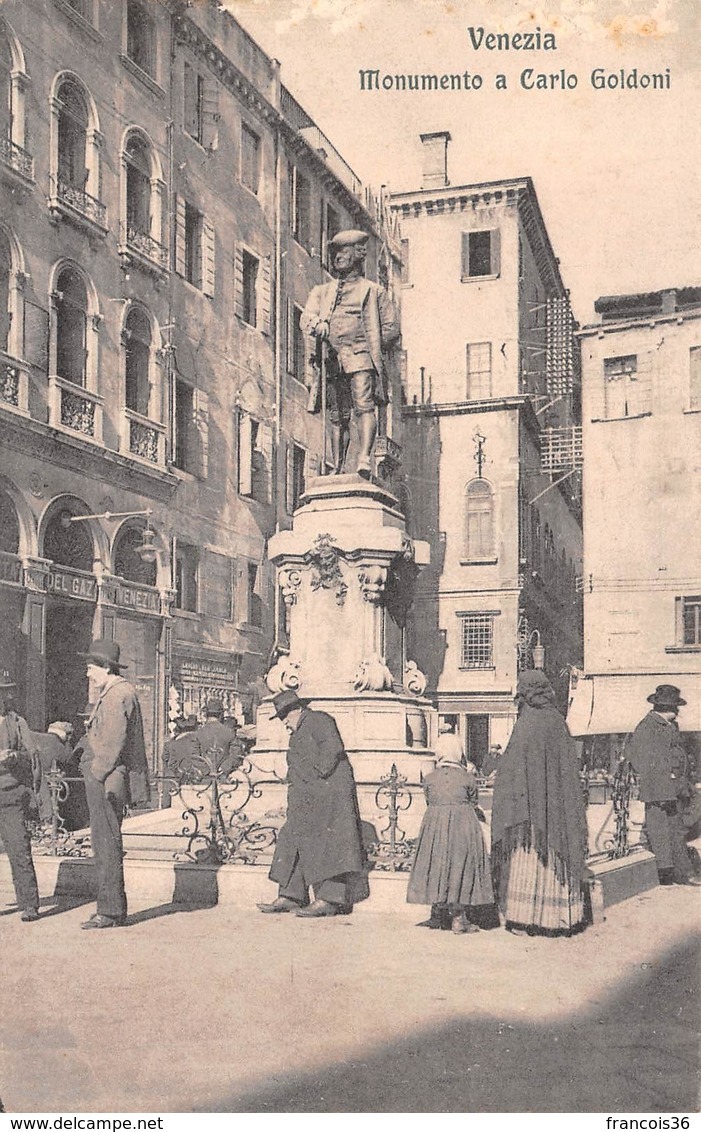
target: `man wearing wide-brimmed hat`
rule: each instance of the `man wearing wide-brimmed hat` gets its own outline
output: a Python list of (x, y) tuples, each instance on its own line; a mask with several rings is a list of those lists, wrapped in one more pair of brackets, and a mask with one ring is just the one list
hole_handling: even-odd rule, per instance
[[(258, 905), (263, 913), (294, 913), (301, 917), (316, 918), (340, 915), (350, 911), (353, 903), (367, 897), (368, 892), (355, 781), (336, 723), (328, 713), (312, 710), (290, 689), (274, 695), (273, 702), (276, 716), (283, 721), (290, 735), (287, 757), (288, 773), (287, 819), (278, 836), (269, 878), (279, 884), (279, 896), (272, 903)], [(309, 888), (314, 891), (314, 901), (309, 905)]]
[(9, 859), (17, 903), (22, 912), (21, 918), (25, 923), (38, 920), (39, 895), (31, 851), (31, 844), (27, 821), (35, 808), (34, 789), (38, 787), (39, 769), (29, 728), (25, 720), (12, 709), (13, 692), (16, 686), (8, 671), (0, 669), (0, 838)]
[(121, 826), (126, 804), (149, 799), (147, 766), (141, 710), (134, 688), (120, 674), (120, 646), (114, 641), (100, 639), (93, 641), (86, 656), (87, 671), (93, 707), (86, 721), (86, 732), (82, 742), (81, 770), (84, 776), (90, 817), (91, 841), (97, 878), (97, 911), (82, 927), (90, 929), (110, 928), (125, 923), (127, 908), (124, 880)]
[(645, 830), (655, 858), (661, 885), (681, 884), (701, 886), (701, 878), (692, 875), (692, 867), (686, 848), (684, 826), (679, 813), (680, 806), (691, 788), (688, 759), (676, 721), (679, 710), (686, 703), (676, 685), (660, 684), (647, 699), (652, 708), (635, 729), (625, 748), (625, 754), (639, 778), (640, 799), (645, 803)]
[(376, 406), (388, 402), (386, 351), (399, 337), (399, 325), (393, 303), (387, 291), (364, 277), (363, 266), (367, 250), (368, 234), (359, 230), (346, 230), (338, 233), (329, 243), (335, 280), (312, 289), (299, 323), (306, 342), (307, 384), (310, 391), (308, 411), (318, 412), (321, 405), (321, 381), (326, 380), (328, 414), (331, 425), (332, 456), (335, 473), (344, 470), (350, 435), (351, 414), (355, 416), (359, 433), (359, 449), (356, 469), (364, 478), (370, 475), (372, 453), (377, 429)]

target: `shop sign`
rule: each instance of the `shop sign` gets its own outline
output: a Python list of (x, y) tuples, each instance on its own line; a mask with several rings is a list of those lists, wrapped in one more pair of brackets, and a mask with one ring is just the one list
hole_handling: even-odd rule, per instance
[(51, 567), (46, 576), (46, 590), (51, 593), (91, 601), (96, 600), (97, 592), (97, 582), (96, 577), (66, 568)]
[(120, 581), (116, 584), (112, 600), (119, 606), (139, 612), (160, 613), (161, 608), (159, 592), (149, 587), (142, 588), (128, 582)]
[(19, 583), (21, 579), (22, 568), (20, 559), (14, 555), (4, 553), (0, 553), (0, 582)]
[(236, 686), (236, 666), (230, 662), (196, 658), (183, 658), (176, 664), (180, 680), (183, 685), (203, 685), (214, 687), (232, 688)]

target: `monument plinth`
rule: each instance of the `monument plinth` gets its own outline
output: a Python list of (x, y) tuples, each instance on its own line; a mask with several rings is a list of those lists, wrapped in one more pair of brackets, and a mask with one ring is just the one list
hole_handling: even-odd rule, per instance
[[(435, 731), (435, 710), (423, 696), (426, 681), (406, 652), (405, 627), (419, 570), (429, 562), (429, 544), (410, 539), (398, 501), (384, 486), (351, 473), (312, 479), (293, 518), (293, 527), (272, 537), (268, 549), (288, 611), (290, 648), (265, 677), (272, 693), (291, 687), (314, 708), (329, 711), (336, 719), (359, 783), (375, 784), (395, 766), (411, 782), (418, 783), (420, 771), (429, 769)], [(265, 701), (258, 710), (256, 754), (284, 758), (288, 737), (285, 728), (272, 714), (272, 705)]]

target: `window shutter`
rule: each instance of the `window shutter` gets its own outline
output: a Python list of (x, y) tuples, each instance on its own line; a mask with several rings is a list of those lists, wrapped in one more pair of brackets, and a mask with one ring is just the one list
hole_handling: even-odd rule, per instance
[(178, 274), (184, 277), (186, 273), (186, 204), (185, 199), (181, 196), (176, 194), (175, 199), (175, 269)]
[(261, 501), (268, 502), (270, 498), (272, 483), (273, 449), (274, 448), (272, 428), (268, 424), (260, 423), (258, 433), (258, 450), (262, 454), (263, 462), (263, 469), (265, 476), (265, 482), (261, 484)]
[(216, 150), (218, 146), (219, 98), (218, 84), (214, 78), (207, 76), (204, 81), (202, 108), (202, 118), (203, 132), (202, 142), (203, 146), (211, 150)]
[(291, 514), (294, 509), (294, 446), (291, 442), (287, 442), (285, 468), (286, 466), (286, 481), (285, 485), (286, 507), (287, 511)]
[(198, 108), (197, 73), (188, 62), (184, 60), (183, 77), (183, 94), (184, 98), (183, 111), (183, 122), (186, 132), (192, 137), (197, 137), (198, 131)]
[(226, 621), (232, 621), (234, 616), (233, 601), (233, 594), (235, 561), (228, 556), (214, 551), (206, 551), (204, 557), (204, 583), (202, 597), (203, 612), (207, 615)]
[(288, 373), (292, 373), (294, 368), (294, 331), (293, 308), (292, 301), (288, 299), (285, 306), (285, 331), (286, 353), (285, 368)]
[(289, 229), (294, 235), (296, 224), (296, 179), (297, 171), (295, 166), (289, 162), (288, 167), (289, 208)]
[(208, 394), (199, 388), (193, 391), (193, 416), (196, 438), (196, 466), (195, 473), (199, 478), (204, 479), (208, 476), (209, 441), (208, 435), (209, 423), (209, 413)]
[(252, 440), (251, 417), (240, 411), (238, 421), (238, 492), (243, 495), (250, 495), (252, 491), (252, 469), (251, 448)]
[(470, 258), (469, 254), (470, 242), (470, 232), (463, 232), (461, 236), (462, 243), (461, 246), (461, 274), (463, 278), (468, 277), (470, 273)]
[(215, 268), (215, 233), (213, 225), (204, 217), (202, 230), (203, 248), (203, 294), (214, 298), (216, 273)]
[(49, 366), (49, 330), (50, 320), (48, 311), (25, 299), (24, 306), (24, 345), (23, 356), (29, 364), (47, 374)]
[(495, 229), (491, 231), (490, 248), (490, 259), (491, 275), (498, 275), (500, 272), (500, 229)]
[(259, 262), (259, 275), (257, 324), (262, 333), (271, 334), (271, 256), (263, 256)]
[(235, 312), (238, 317), (243, 318), (244, 314), (243, 263), (243, 250), (240, 245), (236, 245), (234, 255), (234, 282)]

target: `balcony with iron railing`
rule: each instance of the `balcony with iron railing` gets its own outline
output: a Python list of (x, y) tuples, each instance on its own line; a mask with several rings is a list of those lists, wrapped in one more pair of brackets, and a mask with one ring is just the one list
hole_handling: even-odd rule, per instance
[(98, 394), (57, 375), (52, 375), (49, 379), (49, 425), (76, 434), (102, 445), (103, 429), (103, 415), (104, 399)]
[(71, 183), (59, 175), (53, 173), (50, 178), (51, 192), (48, 203), (53, 220), (64, 218), (83, 227), (87, 227), (99, 235), (105, 235), (107, 231), (107, 209), (105, 204), (78, 186)]
[(166, 462), (166, 426), (152, 420), (125, 406), (122, 410), (121, 445), (122, 452), (157, 467), (165, 468)]
[(13, 176), (25, 182), (34, 182), (34, 166), (33, 157), (25, 150), (6, 136), (1, 136), (0, 141), (0, 165)]
[(128, 223), (121, 222), (120, 230), (119, 254), (125, 269), (133, 265), (139, 266), (145, 270), (163, 277), (168, 272), (168, 249), (148, 233), (140, 230)]
[(28, 400), (28, 370), (23, 364), (0, 350), (0, 408), (5, 409), (27, 416), (29, 415)]

